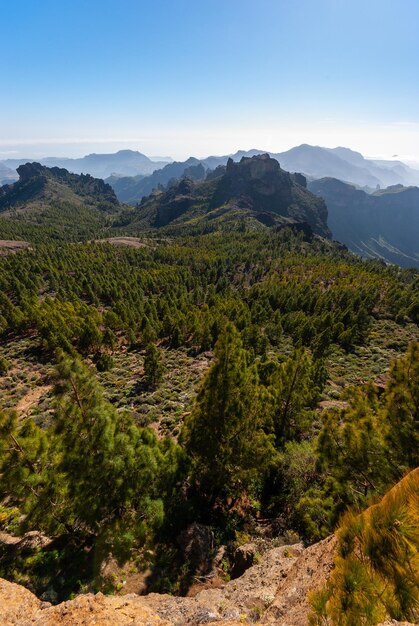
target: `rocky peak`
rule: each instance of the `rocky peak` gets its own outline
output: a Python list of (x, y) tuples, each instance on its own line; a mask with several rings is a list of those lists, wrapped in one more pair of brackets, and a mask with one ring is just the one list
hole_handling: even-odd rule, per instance
[(239, 162), (235, 162), (230, 158), (227, 163), (225, 172), (220, 178), (211, 202), (213, 207), (233, 202), (239, 206), (245, 206), (254, 211), (271, 213), (309, 224), (313, 232), (325, 236), (330, 236), (327, 224), (327, 210), (325, 204), (308, 191), (305, 177), (300, 174), (291, 174), (282, 169), (278, 161), (266, 154), (249, 157), (242, 157)]
[(74, 174), (63, 168), (55, 167), (47, 167), (35, 162), (31, 163), (27, 163), (18, 167), (19, 181), (13, 186), (16, 191), (22, 184), (26, 186), (29, 182), (38, 184), (38, 187), (45, 184), (49, 181), (54, 181), (64, 184), (69, 187), (72, 191), (81, 196), (95, 196), (100, 201), (105, 201), (108, 203), (119, 204), (112, 187), (101, 179), (95, 178), (88, 174)]
[(20, 181), (25, 181), (35, 177), (39, 177), (46, 174), (47, 168), (36, 162), (29, 163), (29, 162), (21, 165), (17, 168), (17, 172), (19, 176)]

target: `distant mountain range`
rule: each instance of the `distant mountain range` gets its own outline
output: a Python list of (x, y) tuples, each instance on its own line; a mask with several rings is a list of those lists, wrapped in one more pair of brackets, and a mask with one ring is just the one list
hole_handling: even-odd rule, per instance
[[(173, 162), (170, 157), (163, 157), (158, 161), (139, 152), (130, 150), (124, 150), (111, 154), (92, 154), (76, 159), (51, 157), (39, 160), (41, 164), (50, 167), (54, 166), (65, 168), (72, 173), (88, 173), (93, 176), (109, 180), (121, 201), (135, 204), (154, 189), (166, 185), (174, 178), (182, 178), (185, 170), (200, 163), (205, 170), (212, 170), (221, 165), (225, 165), (230, 157), (234, 161), (239, 161), (243, 156), (250, 157), (267, 152), (263, 150), (254, 149), (247, 151), (239, 151), (232, 155), (212, 156), (202, 159), (191, 157), (183, 162)], [(279, 162), (284, 170), (295, 172), (300, 172), (310, 179), (333, 177), (373, 192), (378, 186), (385, 187), (396, 184), (411, 185), (419, 185), (419, 171), (399, 161), (374, 160), (364, 158), (360, 153), (341, 147), (331, 149), (303, 144), (285, 152), (268, 154)], [(15, 171), (19, 165), (26, 163), (29, 159), (8, 159), (0, 163), (0, 185), (17, 178)], [(117, 183), (122, 178), (128, 179)]]
[(9, 184), (15, 181), (17, 177), (17, 172), (0, 162), (0, 186), (2, 185)]
[(308, 181), (302, 174), (286, 172), (269, 154), (240, 157), (239, 161), (229, 158), (226, 164), (210, 169), (204, 162), (191, 158), (186, 162), (169, 164), (148, 177), (114, 179), (114, 187), (126, 185), (126, 193), (132, 193), (132, 180), (145, 194), (135, 208), (121, 204), (111, 186), (101, 179), (86, 175), (77, 175), (57, 167), (49, 168), (36, 163), (18, 166), (19, 182), (0, 187), (0, 238), (39, 241), (46, 237), (74, 241), (96, 237), (100, 234), (137, 234), (152, 229), (161, 229), (168, 234), (191, 234), (220, 230), (243, 230), (290, 226), (304, 232), (338, 240), (354, 252), (368, 258), (377, 258), (406, 267), (419, 267), (419, 188), (396, 185), (369, 193), (332, 177)]
[[(284, 170), (292, 172), (299, 172), (311, 179), (331, 177), (353, 184), (370, 192), (374, 191), (379, 187), (385, 187), (396, 184), (411, 185), (419, 185), (419, 170), (414, 169), (399, 161), (385, 161), (365, 159), (361, 154), (346, 148), (340, 148), (330, 149), (306, 145), (302, 145), (285, 152), (279, 153), (267, 153), (272, 158), (276, 159)], [(183, 162), (174, 162), (148, 176), (126, 177), (122, 178), (112, 177), (106, 180), (111, 184), (120, 200), (134, 205), (157, 188), (165, 187), (172, 179), (190, 175), (189, 169), (193, 166), (202, 165), (205, 171), (212, 170), (227, 163), (229, 158), (236, 162), (243, 157), (250, 157), (267, 152), (260, 150), (254, 149), (249, 151), (239, 151), (232, 155), (219, 156), (211, 156), (201, 160), (191, 157)], [(198, 177), (196, 171), (193, 177)], [(201, 173), (203, 178), (205, 174)]]
[[(84, 173), (95, 177), (104, 179), (114, 174), (122, 176), (150, 175), (157, 169), (164, 167), (168, 163), (165, 161), (156, 161), (139, 152), (130, 150), (122, 150), (115, 153), (109, 154), (97, 154), (93, 153), (81, 158), (68, 158), (50, 157), (39, 160), (40, 164), (49, 167), (55, 167), (64, 168), (73, 173), (79, 174)], [(0, 164), (12, 170), (14, 170), (21, 165), (27, 163), (31, 159), (7, 159)]]
[(308, 186), (312, 192), (325, 200), (328, 208), (328, 222), (333, 238), (347, 245), (350, 250), (367, 258), (380, 258), (387, 262), (394, 263), (404, 267), (419, 267), (419, 187), (406, 187), (399, 185), (369, 194), (350, 185), (332, 178), (325, 178), (310, 182)]

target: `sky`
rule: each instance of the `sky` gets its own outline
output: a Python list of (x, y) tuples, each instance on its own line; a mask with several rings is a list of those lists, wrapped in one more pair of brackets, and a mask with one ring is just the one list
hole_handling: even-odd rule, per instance
[(230, 153), (240, 149), (256, 148), (277, 152), (305, 143), (330, 147), (344, 145), (371, 157), (396, 158), (419, 162), (419, 0), (0, 0), (2, 31), (0, 39), (0, 159), (26, 157), (73, 156), (131, 148), (152, 156), (169, 156), (178, 159)]

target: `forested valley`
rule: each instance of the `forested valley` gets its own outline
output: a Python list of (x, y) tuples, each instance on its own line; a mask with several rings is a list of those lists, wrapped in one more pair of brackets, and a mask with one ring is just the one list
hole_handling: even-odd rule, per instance
[[(10, 537), (39, 536), (37, 548), (17, 551), (3, 543), (0, 555), (0, 575), (57, 602), (85, 590), (121, 591), (121, 576), (142, 576), (146, 591), (185, 595), (202, 573), (202, 564), (185, 555), (178, 538), (193, 525), (211, 534), (211, 556), (224, 549), (219, 569), (225, 581), (234, 576), (234, 550), (252, 540), (261, 545), (313, 544), (334, 532), (341, 523), (342, 559), (362, 531), (358, 517), (418, 465), (419, 348), (417, 330), (419, 315), (418, 271), (359, 259), (337, 243), (289, 224), (257, 229), (242, 221), (204, 233), (185, 227), (172, 234), (149, 229), (121, 240), (102, 240), (104, 221), (88, 223), (84, 241), (57, 241), (48, 223), (44, 231), (22, 220), (3, 220), (3, 228), (25, 228), (30, 248), (0, 257), (0, 531)], [(341, 577), (365, 589), (365, 604), (353, 602), (348, 610), (355, 623), (359, 612), (379, 613), (383, 585), (392, 590), (384, 608), (395, 617), (412, 617), (416, 609), (417, 581), (409, 569), (416, 554), (417, 473), (411, 504), (405, 511), (397, 498), (382, 500), (389, 529), (399, 519), (403, 529), (396, 538), (376, 529), (374, 546), (359, 550), (373, 559), (378, 575), (372, 582), (358, 561), (341, 563)], [(339, 581), (339, 569), (326, 590), (312, 600), (315, 613), (333, 619), (354, 594)], [(106, 578), (102, 567), (111, 556), (121, 569)], [(83, 229), (82, 212), (76, 228)]]

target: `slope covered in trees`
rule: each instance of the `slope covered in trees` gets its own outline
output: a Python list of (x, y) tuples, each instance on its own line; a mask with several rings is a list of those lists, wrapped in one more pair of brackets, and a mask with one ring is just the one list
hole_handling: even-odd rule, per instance
[[(346, 382), (336, 402), (321, 416), (319, 406), (336, 350), (348, 363), (370, 339), (371, 329), (390, 323), (403, 334), (417, 322), (417, 274), (356, 259), (327, 240), (284, 229), (211, 234), (170, 240), (149, 239), (142, 248), (116, 247), (107, 243), (63, 244), (46, 243), (0, 260), (0, 323), (2, 354), (0, 381), (9, 398), (1, 416), (1, 468), (2, 528), (10, 533), (38, 529), (52, 536), (54, 548), (44, 549), (36, 562), (26, 557), (1, 559), (1, 575), (14, 578), (17, 571), (41, 594), (64, 566), (69, 570), (64, 582), (54, 584), (60, 599), (79, 587), (81, 579), (97, 585), (97, 566), (110, 552), (126, 559), (158, 545), (155, 565), (161, 573), (154, 583), (156, 589), (186, 589), (195, 572), (190, 564), (182, 569), (182, 559), (175, 549), (177, 534), (194, 520), (215, 527), (221, 543), (233, 541), (237, 532), (255, 533), (259, 514), (281, 533), (291, 529), (310, 542), (331, 532), (347, 506), (366, 507), (370, 497), (382, 492), (416, 463), (417, 409), (417, 345), (393, 367), (384, 395), (375, 386), (351, 390)], [(155, 399), (155, 420), (166, 401), (159, 388), (177, 371), (166, 367), (169, 354), (180, 355), (183, 349), (192, 359), (203, 353), (211, 364), (190, 401), (191, 415), (178, 415), (173, 429), (147, 428), (151, 423), (131, 411), (133, 395), (115, 404), (112, 393), (97, 382), (109, 380), (108, 372), (124, 387), (128, 371), (115, 369), (122, 355), (141, 359), (144, 369), (131, 393)], [(10, 387), (21, 354), (40, 369), (47, 396), (32, 413), (22, 413)], [(175, 550), (170, 565), (159, 560), (167, 550)], [(70, 563), (82, 574), (77, 577)]]
[(0, 187), (0, 239), (27, 239), (31, 241), (40, 241), (50, 239), (55, 239), (75, 241), (93, 236), (111, 223), (113, 218), (120, 210), (120, 205), (111, 187), (99, 179), (95, 179), (89, 175), (79, 175), (71, 174), (66, 170), (55, 167), (48, 168), (36, 163), (28, 163), (18, 167), (19, 181), (13, 184)]
[[(272, 536), (293, 532), (309, 543), (331, 533), (348, 507), (364, 508), (417, 464), (418, 273), (357, 258), (328, 238), (325, 204), (306, 190), (304, 178), (283, 172), (274, 160), (263, 157), (230, 164), (204, 182), (185, 181), (124, 214), (109, 187), (96, 179), (27, 165), (19, 184), (3, 190), (4, 223), (33, 228), (31, 248), (0, 259), (0, 530), (11, 535), (36, 530), (48, 534), (51, 541), (34, 554), (0, 549), (0, 576), (22, 581), (41, 594), (52, 586), (59, 600), (85, 586), (92, 589), (105, 588), (99, 572), (110, 554), (138, 573), (151, 567), (147, 588), (185, 593), (197, 575), (196, 563), (180, 552), (179, 534), (193, 523), (203, 525), (214, 538), (211, 550), (226, 544), (224, 574), (232, 573), (233, 553), (241, 537), (259, 536), (261, 518)], [(96, 241), (102, 232), (122, 232), (123, 228), (139, 236), (135, 248)], [(193, 378), (185, 375), (190, 365), (194, 368)], [(68, 196), (70, 205), (58, 204)]]

